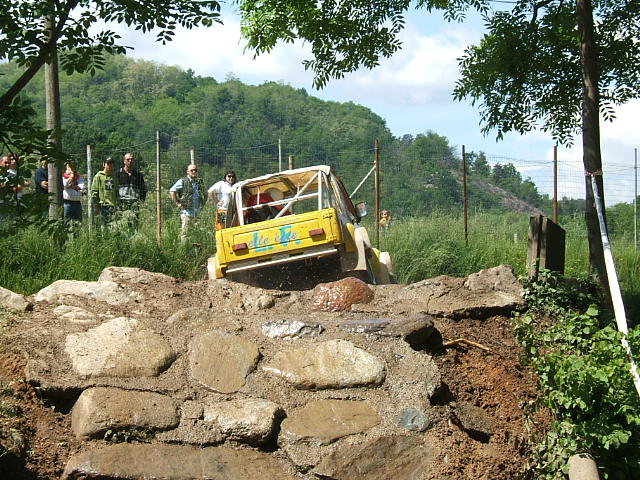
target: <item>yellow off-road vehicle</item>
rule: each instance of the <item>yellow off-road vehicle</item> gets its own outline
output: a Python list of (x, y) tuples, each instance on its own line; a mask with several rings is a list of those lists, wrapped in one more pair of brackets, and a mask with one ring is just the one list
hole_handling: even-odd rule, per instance
[(334, 280), (345, 275), (355, 275), (372, 284), (384, 284), (394, 282), (390, 255), (373, 248), (365, 228), (358, 224), (366, 213), (363, 208), (355, 209), (343, 184), (329, 166), (322, 165), (284, 171), (238, 182), (234, 185), (223, 222), (216, 230), (216, 255), (208, 260), (209, 279), (229, 279), (249, 283), (257, 279), (262, 283), (293, 286), (304, 284), (310, 278), (322, 281)]

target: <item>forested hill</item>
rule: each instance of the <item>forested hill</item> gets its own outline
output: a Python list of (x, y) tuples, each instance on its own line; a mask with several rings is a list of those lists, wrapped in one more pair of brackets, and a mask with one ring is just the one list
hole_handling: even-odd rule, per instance
[[(335, 165), (350, 190), (357, 185), (373, 164), (375, 139), (380, 141), (381, 189), (384, 206), (400, 214), (422, 214), (436, 208), (451, 208), (462, 203), (459, 153), (446, 138), (437, 134), (437, 124), (424, 134), (397, 138), (392, 135), (382, 118), (367, 108), (351, 103), (328, 102), (309, 95), (305, 90), (270, 81), (259, 86), (246, 85), (231, 76), (221, 82), (211, 77), (195, 76), (193, 71), (115, 55), (107, 59), (104, 69), (91, 76), (87, 74), (60, 75), (60, 87), (65, 151), (76, 154), (84, 152), (89, 144), (95, 146), (98, 158), (109, 155), (116, 156), (138, 145), (153, 144), (157, 131), (161, 131), (161, 149), (169, 153), (187, 145), (197, 152), (199, 162), (218, 170), (230, 164), (243, 173), (241, 177), (265, 173), (266, 157), (295, 156), (297, 166), (324, 163)], [(483, 153), (469, 155), (469, 176), (483, 181), (469, 182), (470, 200), (476, 209), (505, 209), (498, 189), (482, 188), (488, 183), (495, 184), (533, 207), (542, 207), (549, 201), (539, 195), (533, 183), (523, 180), (512, 164), (489, 166)], [(42, 71), (24, 91), (36, 105), (44, 123), (44, 81)], [(21, 71), (13, 64), (0, 64), (0, 88), (5, 90)], [(176, 160), (171, 177), (179, 174), (188, 157)], [(372, 201), (371, 187), (364, 187), (361, 195)]]

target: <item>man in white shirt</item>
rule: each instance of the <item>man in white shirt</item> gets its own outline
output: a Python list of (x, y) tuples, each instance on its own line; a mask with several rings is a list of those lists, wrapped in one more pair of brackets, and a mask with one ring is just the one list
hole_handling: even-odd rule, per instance
[(236, 175), (234, 171), (230, 170), (225, 175), (224, 180), (219, 181), (212, 185), (208, 190), (208, 195), (212, 202), (216, 202), (216, 229), (223, 228), (225, 223), (226, 215), (231, 195), (232, 188), (236, 181)]

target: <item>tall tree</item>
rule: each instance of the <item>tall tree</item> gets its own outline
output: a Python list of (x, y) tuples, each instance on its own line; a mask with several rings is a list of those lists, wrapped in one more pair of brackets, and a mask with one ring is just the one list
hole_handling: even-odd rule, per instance
[[(570, 145), (576, 133), (582, 130), (585, 171), (595, 175), (602, 196), (602, 185), (599, 122), (601, 116), (608, 121), (614, 118), (614, 107), (640, 96), (640, 43), (638, 37), (640, 22), (640, 2), (636, 0), (621, 2), (608, 0), (577, 0), (572, 4), (563, 0), (515, 0), (510, 10), (492, 10), (490, 0), (417, 0), (415, 4), (407, 0), (321, 0), (312, 4), (282, 0), (243, 0), (240, 4), (243, 34), (256, 54), (271, 50), (278, 41), (293, 42), (297, 37), (310, 43), (314, 57), (303, 64), (315, 73), (314, 85), (320, 88), (331, 78), (338, 78), (363, 66), (370, 69), (402, 47), (397, 36), (404, 26), (404, 14), (411, 8), (442, 11), (448, 20), (462, 20), (470, 7), (482, 12), (488, 31), (478, 45), (469, 47), (460, 61), (461, 77), (454, 92), (455, 99), (469, 98), (480, 106), (484, 134), (496, 129), (499, 140), (509, 131), (524, 134), (536, 128), (549, 132), (561, 144)], [(586, 218), (590, 249), (590, 264), (597, 279), (604, 283), (606, 279), (603, 255), (591, 184), (586, 181)]]
[[(201, 25), (210, 26), (219, 19), (219, 3), (215, 1), (187, 0), (19, 0), (0, 0), (0, 61), (9, 60), (16, 62), (23, 70), (6, 91), (0, 93), (0, 142), (1, 149), (30, 154), (46, 155), (57, 160), (59, 166), (64, 156), (60, 148), (59, 122), (49, 121), (48, 126), (52, 135), (49, 142), (44, 142), (43, 130), (34, 124), (34, 111), (17, 97), (44, 65), (48, 62), (48, 71), (57, 70), (56, 54), (63, 70), (70, 74), (74, 72), (94, 72), (105, 64), (104, 55), (110, 53), (126, 53), (127, 47), (118, 44), (119, 35), (109, 29), (99, 30), (97, 22), (113, 22), (122, 23), (145, 32), (158, 28), (157, 39), (164, 44), (172, 38), (178, 25), (189, 28)], [(47, 89), (52, 92), (58, 88), (57, 81), (48, 85)], [(52, 172), (58, 177), (56, 167)]]

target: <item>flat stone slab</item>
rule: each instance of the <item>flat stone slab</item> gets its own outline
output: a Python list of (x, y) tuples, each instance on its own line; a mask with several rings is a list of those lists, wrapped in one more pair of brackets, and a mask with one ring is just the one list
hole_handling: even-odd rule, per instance
[(359, 320), (351, 320), (340, 324), (339, 328), (349, 332), (403, 338), (413, 349), (421, 349), (426, 345), (429, 338), (434, 331), (434, 318), (426, 313), (416, 314), (417, 315), (385, 318), (371, 318)]
[(16, 312), (23, 312), (28, 310), (31, 306), (30, 302), (28, 302), (24, 296), (2, 287), (0, 287), (0, 306), (9, 310)]
[(497, 314), (508, 314), (523, 307), (522, 288), (515, 276), (511, 267), (507, 265), (500, 266), (488, 269), (469, 275), (468, 279), (450, 277), (444, 275), (414, 283), (405, 287), (403, 291), (398, 292), (397, 303), (410, 303), (414, 306), (422, 309), (432, 315), (453, 318), (485, 318)]
[(177, 283), (176, 279), (170, 276), (160, 273), (146, 271), (138, 268), (130, 267), (118, 267), (113, 266), (103, 269), (97, 281), (110, 281), (120, 283), (134, 283), (145, 285), (150, 285), (161, 282)]
[(107, 376), (126, 377), (154, 377), (158, 375), (170, 365), (175, 358), (175, 354), (165, 340), (159, 335), (146, 330), (137, 330), (139, 321), (125, 317), (118, 317), (82, 333), (69, 334), (65, 341), (65, 350), (71, 361), (74, 371), (79, 375), (85, 377)]
[(264, 399), (247, 399), (206, 404), (203, 410), (203, 420), (211, 428), (217, 429), (225, 439), (240, 441), (254, 445), (263, 443), (273, 434), (277, 417), (282, 413), (281, 407), (275, 403)]
[(292, 413), (282, 422), (279, 443), (293, 443), (304, 442), (319, 445), (326, 445), (342, 437), (363, 432), (380, 423), (380, 418), (375, 410), (365, 402), (361, 401), (339, 400), (322, 400), (311, 402), (302, 408)]
[(344, 388), (366, 385), (379, 385), (385, 380), (385, 364), (381, 359), (357, 347), (350, 342), (338, 339), (277, 353), (269, 364), (262, 367), (266, 372), (282, 377), (297, 388), (311, 390), (315, 389)]
[(79, 439), (87, 439), (91, 437), (98, 437), (109, 430), (121, 430), (131, 428), (135, 428), (147, 430), (162, 430), (176, 427), (179, 422), (178, 403), (170, 397), (152, 392), (128, 391), (115, 388), (105, 388), (99, 387), (85, 390), (80, 396), (74, 405), (71, 416), (72, 431)]
[(297, 478), (287, 472), (280, 462), (267, 454), (248, 449), (236, 449), (228, 447), (216, 447), (198, 448), (187, 446), (156, 444), (118, 444), (76, 454), (68, 462), (61, 478), (64, 480), (97, 479), (111, 478), (125, 480), (154, 479), (189, 480), (199, 479), (232, 480), (247, 480), (266, 479), (293, 480)]
[(35, 302), (64, 303), (67, 298), (72, 297), (82, 297), (86, 299), (106, 303), (112, 305), (120, 305), (141, 300), (142, 296), (138, 293), (130, 290), (117, 283), (110, 281), (101, 281), (93, 282), (70, 280), (59, 280), (36, 293), (35, 298)]
[(248, 374), (255, 369), (259, 355), (257, 344), (238, 336), (217, 329), (194, 340), (191, 346), (190, 365), (192, 377), (212, 390), (222, 393), (234, 393), (244, 386)]
[(320, 334), (324, 331), (324, 327), (317, 323), (308, 323), (298, 320), (291, 320), (282, 319), (265, 323), (260, 327), (264, 335), (270, 338), (295, 338), (311, 336), (316, 336)]
[(399, 479), (406, 480), (422, 480), (429, 477), (425, 476), (425, 472), (436, 457), (433, 451), (421, 436), (384, 436), (375, 439), (360, 448), (349, 447), (339, 449), (327, 457), (314, 469), (314, 473), (333, 479), (356, 479), (379, 480)]
[(97, 315), (82, 308), (68, 305), (58, 305), (53, 311), (56, 316), (69, 322), (69, 323), (84, 324), (90, 324), (95, 323), (98, 319)]

